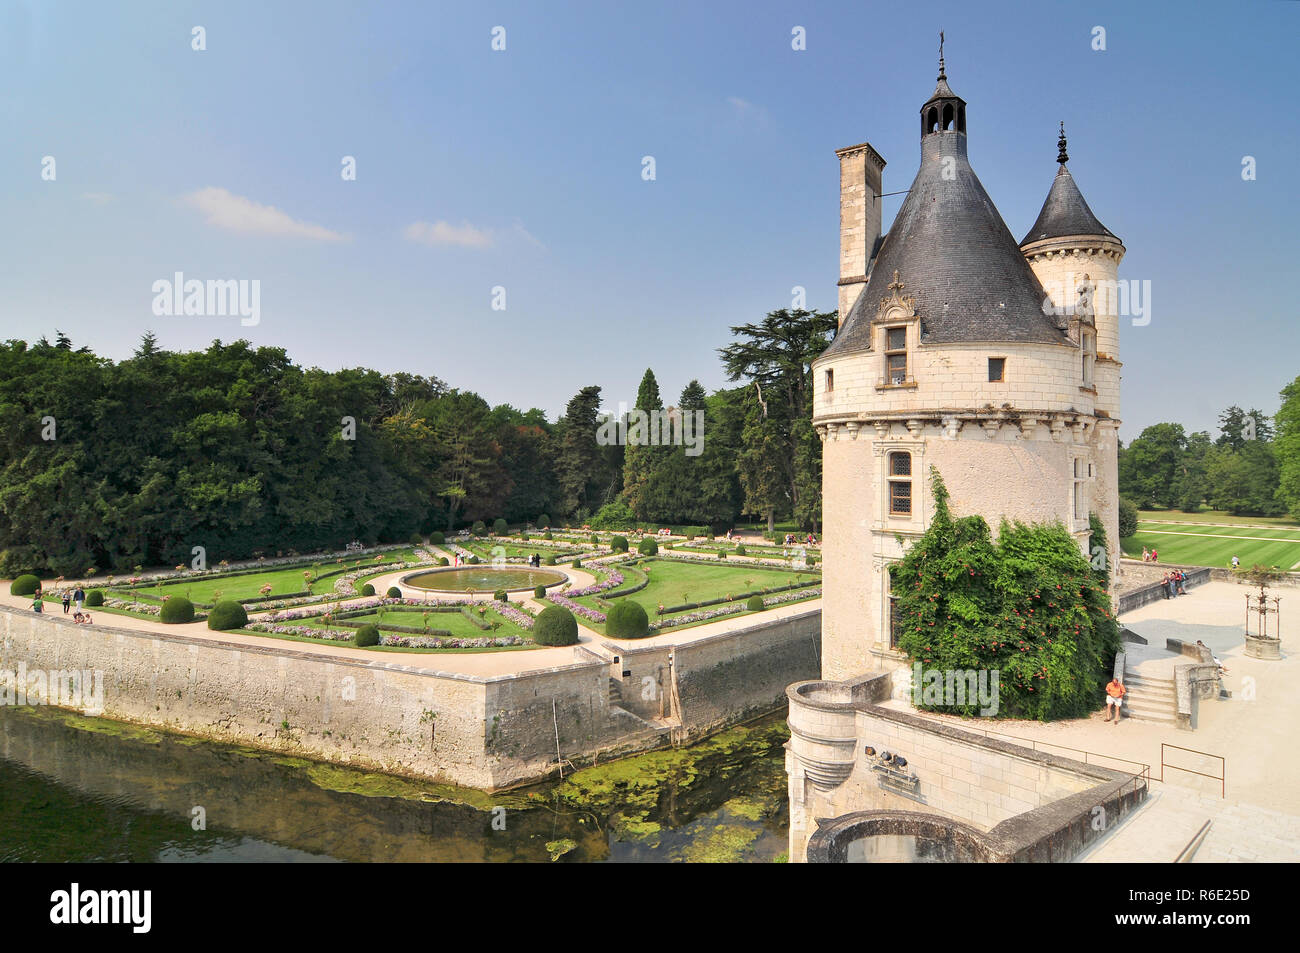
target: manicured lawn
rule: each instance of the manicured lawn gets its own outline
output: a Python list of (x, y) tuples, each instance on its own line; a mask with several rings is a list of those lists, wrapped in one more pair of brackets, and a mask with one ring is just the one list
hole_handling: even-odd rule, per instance
[[(322, 562), (317, 570), (311, 565), (295, 568), (276, 568), (246, 574), (226, 576), (218, 575), (175, 580), (163, 583), (161, 587), (145, 586), (135, 590), (113, 589), (113, 594), (123, 598), (138, 598), (157, 600), (163, 595), (180, 595), (198, 603), (212, 603), (214, 592), (221, 591), (221, 599), (241, 600), (259, 597), (261, 588), (269, 584), (273, 587), (269, 598), (300, 592), (305, 589), (304, 571), (325, 572), (340, 568), (336, 562)], [(391, 564), (414, 559), (413, 550), (385, 554), (384, 563), (376, 563), (373, 558), (362, 561), (362, 566), (354, 567), (355, 560), (345, 562), (346, 572), (358, 568), (372, 570), (374, 575), (392, 571)], [(313, 586), (313, 592), (320, 594), (331, 592), (339, 574), (324, 577)]]
[(716, 564), (679, 561), (665, 558), (639, 564), (651, 580), (646, 588), (629, 597), (643, 604), (653, 616), (655, 607), (661, 603), (667, 606), (701, 602), (769, 587), (776, 587), (798, 583), (813, 586), (820, 585), (821, 578), (819, 573), (789, 571), (728, 564), (721, 559)]
[(1139, 519), (1161, 522), (1201, 522), (1239, 525), (1255, 525), (1300, 528), (1300, 523), (1285, 517), (1258, 517), (1234, 516), (1225, 511), (1207, 510), (1196, 513), (1186, 513), (1176, 510), (1139, 510)]
[[(486, 616), (486, 621), (503, 623), (496, 631), (480, 629), (460, 612), (428, 612), (427, 625), (431, 629), (447, 631), (457, 638), (489, 638), (514, 636), (527, 637), (527, 632), (490, 610)], [(419, 628), (426, 624), (423, 611), (403, 611), (391, 609), (381, 613), (375, 612), (362, 616), (351, 616), (346, 620), (350, 623), (374, 624), (384, 631), (389, 631), (385, 624)], [(316, 627), (335, 627), (322, 622), (319, 617), (302, 620), (300, 624)], [(409, 635), (413, 633), (391, 632), (395, 635)]]
[(1244, 569), (1259, 564), (1286, 570), (1300, 568), (1300, 530), (1246, 524), (1228, 527), (1186, 525), (1185, 521), (1156, 522), (1140, 521), (1138, 534), (1120, 541), (1125, 555), (1139, 559), (1144, 547), (1157, 550), (1161, 562), (1217, 567), (1230, 567), (1233, 555), (1238, 556)]

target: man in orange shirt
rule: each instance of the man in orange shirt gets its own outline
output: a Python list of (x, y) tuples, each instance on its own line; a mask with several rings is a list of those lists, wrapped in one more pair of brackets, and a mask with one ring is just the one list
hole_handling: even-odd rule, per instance
[(1115, 676), (1106, 686), (1106, 692), (1107, 716), (1105, 721), (1111, 721), (1111, 715), (1113, 711), (1115, 724), (1119, 723), (1123, 697), (1127, 693), (1119, 677)]

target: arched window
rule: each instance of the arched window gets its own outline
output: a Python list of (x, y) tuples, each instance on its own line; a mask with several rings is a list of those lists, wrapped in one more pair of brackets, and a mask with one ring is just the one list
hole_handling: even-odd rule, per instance
[(966, 123), (965, 106), (959, 106), (957, 116), (957, 131), (964, 133), (966, 132)]
[(931, 107), (928, 111), (926, 119), (926, 133), (932, 133), (936, 131), (938, 127), (938, 112), (935, 107)]
[(944, 105), (943, 114), (943, 130), (948, 131), (953, 128), (954, 116), (953, 105), (949, 103)]

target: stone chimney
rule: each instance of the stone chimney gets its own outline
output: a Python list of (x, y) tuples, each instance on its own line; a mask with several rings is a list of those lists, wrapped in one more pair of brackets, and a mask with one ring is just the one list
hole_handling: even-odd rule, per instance
[(838, 306), (841, 326), (865, 285), (870, 257), (881, 234), (882, 219), (881, 210), (882, 172), (886, 162), (867, 142), (837, 150), (840, 163), (840, 268)]

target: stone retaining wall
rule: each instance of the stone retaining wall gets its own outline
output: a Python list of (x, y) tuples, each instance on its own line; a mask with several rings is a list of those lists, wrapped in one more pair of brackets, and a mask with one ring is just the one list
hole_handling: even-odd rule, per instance
[[(305, 652), (279, 640), (260, 646), (98, 625), (80, 626), (56, 616), (0, 607), (0, 670), (86, 670), (103, 672), (103, 716), (374, 770), (493, 790), (540, 779), (554, 772), (559, 758), (575, 764), (668, 743), (676, 715), (686, 735), (699, 735), (781, 704), (785, 685), (816, 673), (809, 633), (818, 630), (820, 614), (816, 609), (648, 653), (644, 667), (670, 705), (662, 711), (638, 700), (630, 713), (609, 703), (610, 662), (576, 646), (572, 662), (547, 669), (487, 677), (411, 668), (399, 653), (360, 653), (355, 661)], [(677, 684), (654, 667), (672, 661)], [(674, 702), (678, 685), (687, 704)]]

